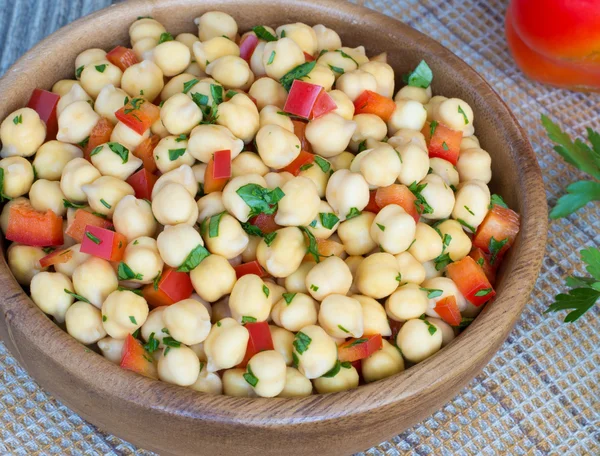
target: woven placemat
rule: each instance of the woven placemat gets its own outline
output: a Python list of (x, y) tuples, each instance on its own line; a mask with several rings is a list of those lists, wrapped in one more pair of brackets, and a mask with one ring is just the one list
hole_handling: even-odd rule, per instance
[[(576, 215), (550, 224), (547, 252), (540, 277), (524, 312), (508, 339), (485, 369), (455, 398), (426, 420), (390, 440), (360, 454), (371, 456), (410, 454), (427, 455), (522, 455), (600, 455), (600, 310), (597, 306), (577, 323), (566, 326), (560, 316), (543, 314), (553, 297), (562, 288), (566, 275), (583, 270), (577, 254), (581, 248), (600, 245), (600, 205), (591, 205)], [(581, 94), (548, 88), (525, 79), (512, 62), (505, 44), (502, 26), (507, 0), (378, 0), (361, 2), (368, 7), (403, 21), (439, 41), (477, 70), (506, 101), (528, 133), (542, 169), (549, 203), (553, 205), (569, 183), (581, 177), (573, 167), (565, 165), (552, 150), (539, 121), (540, 114), (545, 113), (557, 121), (571, 134), (582, 134), (586, 125), (600, 130), (600, 95)], [(54, 454), (67, 455), (149, 455), (153, 454), (96, 429), (41, 389), (0, 343), (0, 455)], [(14, 60), (42, 38), (70, 21), (110, 4), (111, 0), (0, 0), (0, 74), (4, 73)]]

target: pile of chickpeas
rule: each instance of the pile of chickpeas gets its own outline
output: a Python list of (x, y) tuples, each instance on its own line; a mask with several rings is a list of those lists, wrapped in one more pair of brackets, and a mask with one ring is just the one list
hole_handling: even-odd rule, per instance
[[(458, 334), (458, 329), (442, 321), (434, 309), (438, 300), (454, 295), (463, 317), (475, 317), (480, 309), (464, 299), (454, 282), (435, 267), (434, 260), (445, 251), (454, 262), (469, 254), (472, 240), (458, 218), (477, 229), (487, 212), (490, 201), (491, 158), (474, 135), (473, 111), (465, 101), (432, 95), (431, 88), (404, 86), (395, 95), (395, 75), (384, 54), (368, 58), (364, 47), (344, 48), (337, 32), (322, 25), (290, 24), (265, 29), (279, 39), (268, 42), (261, 39), (248, 62), (240, 57), (238, 25), (227, 13), (209, 12), (196, 19), (198, 34), (184, 33), (159, 44), (166, 28), (153, 18), (139, 18), (129, 29), (132, 48), (140, 62), (122, 71), (106, 59), (106, 50), (89, 48), (76, 57), (77, 78), (58, 81), (51, 90), (60, 96), (57, 111), (59, 128), (56, 140), (46, 141), (46, 127), (34, 110), (25, 107), (10, 114), (1, 125), (3, 194), (11, 199), (1, 212), (0, 226), (6, 232), (11, 204), (27, 199), (37, 211), (52, 210), (70, 224), (76, 209), (62, 203), (67, 200), (107, 217), (128, 242), (123, 259), (137, 278), (119, 282), (116, 264), (80, 251), (81, 245), (66, 235), (63, 247), (72, 251), (72, 259), (43, 270), (38, 261), (48, 253), (42, 248), (13, 243), (8, 250), (8, 264), (18, 282), (29, 289), (34, 303), (76, 339), (119, 365), (125, 338), (133, 333), (144, 342), (156, 340), (159, 348), (152, 355), (160, 380), (208, 393), (253, 397), (295, 397), (346, 390), (393, 375), (435, 354)], [(290, 116), (281, 115), (288, 93), (278, 79), (306, 60), (305, 53), (316, 58), (318, 63), (303, 80), (323, 86), (338, 108), (307, 123), (305, 135), (314, 153), (325, 159), (331, 170), (311, 165), (295, 176), (282, 170), (297, 158), (301, 145)], [(115, 125), (110, 140), (132, 151), (151, 134), (161, 137), (153, 153), (160, 175), (149, 201), (136, 198), (126, 179), (143, 165), (131, 152), (126, 164), (105, 145), (87, 161), (80, 146), (103, 116)], [(199, 244), (211, 253), (189, 273), (195, 293), (188, 299), (151, 310), (144, 297), (118, 288), (135, 289), (152, 282), (166, 266), (178, 268)], [(245, 231), (252, 210), (236, 191), (249, 183), (283, 191), (274, 220), (280, 226), (271, 242)], [(365, 210), (372, 190), (396, 183), (424, 185), (421, 194), (431, 208), (418, 223), (398, 205), (389, 205), (376, 214)], [(426, 122), (434, 120), (464, 133), (457, 166), (439, 158), (429, 158), (422, 130)], [(383, 347), (361, 362), (360, 376), (354, 365), (344, 365), (335, 376), (322, 377), (335, 367), (341, 342), (374, 334), (383, 336)], [(141, 135), (119, 121), (114, 114), (133, 96), (160, 103), (160, 119)], [(223, 190), (202, 195), (206, 167), (215, 151), (231, 150), (232, 176)], [(274, 349), (254, 354), (246, 368), (238, 367), (246, 352), (249, 334), (243, 322), (247, 319), (269, 322)], [(373, 114), (355, 114), (354, 100), (366, 89), (394, 100), (396, 107), (388, 122)], [(200, 93), (213, 102), (211, 85), (238, 92), (219, 105), (216, 123), (201, 123), (205, 116), (192, 97)], [(337, 255), (316, 259), (307, 253), (306, 229), (317, 239), (333, 241), (341, 248)], [(237, 279), (234, 266), (257, 260), (267, 276), (245, 275)], [(216, 237), (199, 228), (209, 218), (222, 213)], [(318, 214), (334, 214), (340, 220), (328, 229)], [(294, 344), (300, 333), (312, 341), (300, 352)], [(180, 343), (178, 347), (162, 343), (166, 335)], [(169, 150), (185, 149), (184, 153), (172, 159)], [(402, 324), (394, 339), (390, 323)], [(427, 297), (431, 289), (443, 291), (438, 297)], [(452, 235), (450, 244), (443, 245), (444, 234)], [(185, 83), (200, 80), (184, 93)], [(248, 371), (258, 382), (246, 381)]]

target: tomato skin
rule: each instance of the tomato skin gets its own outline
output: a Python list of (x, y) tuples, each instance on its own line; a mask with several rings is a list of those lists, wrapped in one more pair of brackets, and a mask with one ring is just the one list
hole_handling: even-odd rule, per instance
[[(89, 225), (85, 227), (85, 231), (81, 245), (80, 251), (109, 261), (117, 262), (122, 259), (127, 244), (127, 240), (125, 236), (114, 231), (99, 227)], [(96, 243), (91, 239), (96, 238), (100, 241)]]
[(354, 102), (355, 110), (355, 115), (365, 113), (374, 114), (378, 116), (383, 120), (387, 122), (396, 108), (395, 102), (391, 99), (369, 90), (366, 90), (358, 96)]
[(240, 52), (240, 57), (247, 62), (249, 62), (251, 58), (254, 51), (259, 43), (258, 37), (253, 33), (249, 33), (241, 40), (239, 44)]
[(8, 240), (31, 246), (51, 246), (62, 245), (64, 241), (62, 227), (63, 219), (50, 210), (43, 212), (35, 210), (28, 201), (14, 203), (10, 208), (8, 225), (5, 237)]
[(419, 222), (420, 216), (415, 203), (417, 199), (413, 193), (405, 185), (399, 184), (393, 184), (386, 187), (381, 187), (376, 190), (375, 201), (378, 207), (382, 208), (388, 205), (393, 204), (400, 206), (410, 215), (411, 215), (417, 224)]
[(82, 243), (86, 227), (90, 225), (108, 229), (114, 229), (114, 228), (111, 222), (101, 217), (95, 215), (82, 209), (77, 209), (73, 220), (64, 232), (78, 243)]
[(61, 250), (55, 250), (39, 260), (40, 265), (44, 268), (55, 265), (56, 264), (60, 264), (65, 263), (72, 259), (73, 253), (71, 249), (65, 249)]
[(142, 288), (142, 292), (143, 296), (147, 301), (151, 308), (162, 306), (167, 306), (179, 301), (189, 298), (193, 292), (193, 288), (189, 274), (184, 272), (179, 272), (170, 267), (164, 267), (156, 290), (153, 284), (149, 284)]
[(242, 362), (237, 367), (246, 367), (250, 359), (257, 353), (268, 350), (273, 350), (274, 348), (272, 337), (268, 322), (264, 321), (260, 322), (247, 323), (243, 326), (249, 331), (249, 338), (246, 353)]
[(324, 115), (333, 110), (337, 109), (337, 105), (331, 96), (323, 89), (322, 89), (317, 98), (314, 104), (310, 116), (310, 120), (318, 118)]
[(262, 213), (249, 219), (248, 223), (249, 223), (259, 228), (264, 234), (269, 234), (274, 232), (282, 227), (275, 223), (275, 214), (269, 215)]
[(482, 268), (491, 285), (494, 286), (496, 281), (496, 276), (497, 270), (499, 266), (501, 258), (500, 258), (492, 265), (490, 262), (491, 256), (479, 248), (473, 248), (469, 254)]
[(117, 119), (136, 132), (141, 135), (150, 128), (153, 123), (160, 118), (160, 109), (150, 102), (140, 98), (136, 98), (129, 101), (127, 105), (124, 106), (114, 113)]
[(107, 60), (113, 64), (121, 69), (121, 71), (125, 71), (129, 67), (139, 62), (133, 50), (122, 46), (117, 46), (109, 52), (108, 52), (106, 56)]
[(96, 147), (109, 142), (114, 127), (112, 123), (109, 119), (102, 117), (97, 123), (94, 127), (91, 133), (87, 144), (83, 150), (85, 159), (91, 162), (91, 153)]
[(266, 276), (266, 272), (255, 259), (254, 261), (246, 263), (241, 264), (234, 267), (236, 274), (237, 279), (238, 279), (245, 275), (256, 275), (261, 278)]
[(129, 177), (126, 181), (133, 188), (135, 193), (135, 197), (139, 199), (144, 199), (151, 200), (152, 191), (155, 184), (159, 177), (151, 173), (147, 169), (143, 168), (138, 171)]
[(304, 150), (301, 151), (297, 158), (291, 163), (285, 167), (281, 171), (288, 172), (296, 176), (300, 173), (301, 169), (299, 169), (305, 165), (314, 163), (315, 155)]
[[(375, 335), (366, 336), (356, 339), (351, 339), (338, 346), (338, 358), (340, 362), (354, 362), (368, 357), (376, 351), (382, 348), (382, 338), (381, 334), (373, 334)], [(364, 342), (357, 343), (355, 342), (364, 340)]]
[(509, 209), (494, 205), (477, 229), (473, 239), (473, 246), (481, 249), (486, 253), (492, 253), (489, 249), (492, 236), (497, 241), (501, 241), (508, 239), (505, 245), (497, 252), (496, 257), (501, 259), (508, 249), (513, 245), (520, 228), (520, 218), (519, 214)]
[[(469, 302), (478, 307), (492, 299), (496, 294), (493, 288), (482, 269), (471, 256), (467, 256), (462, 259), (447, 266), (447, 276), (454, 281), (459, 290)], [(477, 296), (478, 292), (483, 292), (485, 289), (490, 291), (482, 296)]]
[(321, 86), (298, 80), (294, 80), (291, 87), (285, 103), (283, 111), (294, 115), (308, 119), (310, 116), (314, 105), (323, 88)]
[(381, 209), (378, 205), (376, 201), (376, 196), (377, 190), (370, 190), (370, 195), (369, 202), (363, 211), (371, 212), (377, 214)]
[(213, 175), (214, 180), (222, 179), (227, 179), (231, 178), (232, 173), (231, 166), (231, 150), (221, 150), (215, 152), (213, 156), (214, 160)]
[(35, 110), (46, 125), (46, 141), (55, 140), (58, 129), (57, 112), (57, 104), (60, 99), (60, 95), (41, 89), (38, 88), (34, 89), (27, 105), (31, 109)]
[(133, 151), (132, 150), (133, 155), (142, 160), (144, 168), (150, 173), (156, 173), (157, 167), (154, 155), (154, 150), (161, 138), (157, 135), (153, 135), (143, 140)]
[(457, 304), (455, 296), (448, 296), (436, 302), (434, 309), (438, 314), (442, 320), (452, 326), (456, 326), (460, 325), (461, 319), (461, 314)]
[(133, 337), (131, 334), (128, 334), (123, 345), (122, 357), (120, 365), (121, 368), (132, 371), (150, 378), (158, 379), (158, 373), (152, 357), (144, 348), (141, 342)]
[(215, 161), (214, 155), (210, 160), (207, 166), (205, 171), (204, 188), (204, 193), (206, 194), (219, 191), (222, 191), (226, 184), (227, 184), (228, 178), (218, 178), (218, 179), (214, 177)]
[[(428, 147), (429, 158), (441, 158), (455, 165), (458, 160), (463, 133), (460, 131), (453, 130), (440, 123), (434, 124), (433, 129), (430, 122), (426, 122), (421, 132), (424, 136)], [(432, 137), (431, 133), (432, 128), (434, 132)]]

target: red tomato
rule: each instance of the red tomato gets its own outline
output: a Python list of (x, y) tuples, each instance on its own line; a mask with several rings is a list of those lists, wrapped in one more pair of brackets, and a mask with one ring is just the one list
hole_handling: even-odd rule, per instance
[(179, 272), (174, 269), (169, 267), (164, 268), (155, 290), (154, 284), (147, 285), (141, 290), (150, 307), (154, 308), (161, 306), (167, 306), (179, 301), (189, 298), (194, 291), (189, 274), (183, 272)]
[(263, 233), (268, 234), (274, 232), (282, 227), (275, 223), (275, 214), (269, 215), (262, 213), (249, 219), (249, 223), (259, 228)]
[(364, 207), (364, 211), (371, 212), (377, 214), (381, 209), (378, 205), (376, 201), (376, 196), (377, 190), (370, 190), (370, 195), (369, 202), (365, 208)]
[(347, 361), (352, 362), (363, 359), (368, 357), (376, 351), (382, 349), (382, 337), (379, 333), (374, 335), (366, 336), (356, 339), (351, 339), (338, 346), (338, 358), (340, 362), (345, 362)]
[(115, 112), (117, 119), (136, 132), (141, 135), (150, 128), (153, 123), (160, 118), (160, 110), (158, 107), (142, 98), (135, 98), (130, 100), (127, 104)]
[(153, 135), (143, 140), (133, 151), (132, 150), (133, 155), (141, 159), (143, 163), (143, 167), (150, 173), (154, 173), (157, 169), (157, 167), (154, 155), (154, 150), (161, 138), (157, 135)]
[(113, 64), (121, 69), (121, 71), (125, 71), (129, 67), (139, 62), (133, 50), (122, 46), (117, 46), (109, 52), (108, 52), (106, 56), (107, 60)]
[(82, 209), (77, 209), (74, 218), (67, 228), (65, 233), (78, 243), (82, 243), (85, 231), (87, 226), (95, 226), (107, 229), (112, 229), (114, 228), (111, 222), (101, 217), (95, 215)]
[(305, 131), (307, 123), (300, 120), (293, 119), (292, 121), (294, 128), (294, 134), (299, 138), (301, 145), (301, 150), (309, 153), (312, 152), (312, 147), (306, 138)]
[(291, 163), (285, 167), (280, 170), (281, 171), (288, 172), (296, 176), (300, 173), (302, 167), (310, 164), (314, 163), (314, 159), (315, 155), (304, 150), (301, 150), (297, 158)]
[(301, 117), (308, 119), (310, 116), (316, 101), (323, 88), (321, 86), (298, 80), (294, 80), (290, 89), (283, 111)]
[(393, 204), (400, 206), (418, 223), (420, 216), (415, 203), (417, 199), (411, 191), (405, 185), (397, 184), (393, 184), (386, 187), (381, 187), (376, 190), (375, 201), (378, 207), (382, 208), (388, 205)]
[(249, 33), (243, 37), (239, 44), (240, 52), (240, 57), (248, 62), (250, 61), (251, 57), (259, 42), (258, 37), (253, 33)]
[(91, 162), (91, 152), (97, 147), (110, 141), (110, 138), (114, 127), (112, 123), (109, 119), (105, 118), (101, 118), (94, 127), (91, 133), (87, 144), (83, 150), (85, 159)]
[(228, 178), (220, 178), (218, 179), (214, 177), (215, 158), (212, 156), (205, 170), (204, 187), (204, 193), (206, 194), (218, 191), (222, 191), (226, 184), (227, 184)]
[(473, 246), (482, 249), (484, 252), (494, 254), (490, 249), (490, 245), (492, 236), (496, 242), (503, 242), (507, 240), (501, 248), (495, 254), (495, 258), (501, 258), (505, 253), (513, 244), (519, 231), (520, 225), (520, 219), (519, 214), (509, 209), (495, 205), (488, 213), (481, 224), (479, 225), (473, 238)]
[(73, 254), (72, 250), (68, 249), (64, 250), (55, 250), (39, 260), (40, 265), (44, 268), (55, 265), (56, 264), (60, 264), (68, 262), (72, 258)]
[[(332, 256), (336, 256), (341, 257), (345, 252), (343, 244), (337, 242), (330, 239), (326, 239), (316, 238), (317, 245), (317, 249), (319, 253), (321, 259), (327, 257)], [(302, 261), (315, 261), (313, 254), (307, 253)]]
[(354, 102), (355, 110), (355, 115), (365, 113), (374, 114), (378, 116), (383, 120), (387, 122), (396, 108), (395, 102), (391, 99), (369, 90), (364, 90)]
[(434, 309), (438, 314), (442, 320), (452, 326), (458, 326), (461, 321), (461, 316), (456, 300), (455, 296), (448, 296), (436, 302)]
[(213, 173), (213, 179), (218, 180), (223, 179), (227, 179), (231, 178), (231, 150), (221, 150), (215, 152), (213, 156), (214, 160)]
[(310, 119), (314, 119), (322, 116), (336, 109), (337, 107), (336, 103), (326, 91), (322, 89), (317, 98), (314, 104), (312, 111), (310, 115)]
[(460, 131), (453, 130), (438, 122), (433, 123), (426, 122), (421, 132), (425, 137), (430, 158), (440, 158), (448, 161), (454, 165), (456, 165), (460, 151), (460, 145), (464, 134)]
[(87, 253), (100, 258), (110, 261), (117, 262), (122, 259), (127, 243), (127, 238), (123, 235), (114, 231), (91, 225), (87, 225), (85, 231), (80, 250), (83, 253)]
[(491, 285), (493, 286), (495, 285), (497, 269), (500, 263), (500, 259), (497, 260), (493, 266), (490, 262), (490, 255), (485, 253), (479, 248), (473, 248), (469, 255), (481, 266), (483, 270)]
[(265, 277), (266, 274), (264, 270), (256, 260), (255, 261), (244, 263), (234, 267), (236, 274), (237, 279), (245, 275), (256, 275), (260, 277)]
[(311, 62), (315, 60), (315, 58), (311, 55), (305, 52), (304, 53), (304, 54), (306, 62)]
[(153, 358), (144, 348), (141, 342), (133, 337), (131, 334), (128, 334), (123, 345), (122, 357), (120, 367), (154, 379), (158, 379), (157, 368), (154, 363)]
[(150, 173), (146, 168), (143, 168), (138, 171), (129, 177), (126, 181), (134, 190), (136, 198), (140, 199), (144, 199), (151, 200), (152, 191), (155, 184), (158, 179), (156, 175)]
[(51, 246), (63, 244), (63, 219), (50, 210), (43, 212), (35, 210), (28, 201), (16, 202), (10, 207), (7, 231), (5, 236), (8, 240), (31, 246)]
[(59, 95), (42, 89), (36, 88), (32, 93), (27, 106), (37, 112), (41, 119), (46, 125), (46, 141), (52, 140), (56, 138), (56, 134), (58, 130), (57, 113), (57, 104), (60, 99)]
[(493, 298), (496, 294), (481, 267), (469, 255), (462, 259), (447, 266), (447, 276), (454, 281), (459, 290), (469, 302), (478, 307)]
[(274, 350), (274, 347), (271, 332), (267, 321), (261, 322), (247, 323), (243, 326), (249, 331), (249, 338), (245, 355), (243, 361), (237, 366), (245, 368), (249, 360), (257, 353), (268, 350)]

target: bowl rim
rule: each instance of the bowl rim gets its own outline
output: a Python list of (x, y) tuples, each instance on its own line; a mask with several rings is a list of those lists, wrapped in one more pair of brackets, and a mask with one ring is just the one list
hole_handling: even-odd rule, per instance
[[(506, 113), (507, 127), (514, 135), (520, 181), (527, 183), (527, 191), (523, 192), (521, 214), (520, 250), (522, 254), (514, 258), (511, 270), (506, 272), (494, 305), (487, 307), (462, 334), (438, 354), (394, 376), (344, 392), (316, 395), (303, 398), (242, 398), (202, 394), (190, 389), (146, 378), (132, 372), (124, 370), (83, 346), (42, 313), (12, 276), (4, 257), (0, 263), (0, 276), (6, 292), (0, 301), (10, 340), (17, 331), (32, 344), (39, 353), (84, 385), (127, 404), (146, 407), (163, 413), (248, 427), (278, 427), (324, 421), (382, 411), (400, 401), (411, 401), (423, 394), (439, 388), (452, 388), (455, 392), (476, 374), (473, 366), (482, 365), (505, 339), (524, 307), (538, 275), (545, 249), (547, 230), (547, 209), (541, 172), (534, 154), (524, 132), (507, 106), (485, 80), (467, 64), (435, 40), (397, 20), (361, 6), (335, 0), (320, 0), (318, 7), (325, 12), (341, 8), (358, 17), (373, 16), (385, 27), (389, 27), (417, 41), (425, 40), (433, 52), (447, 60), (470, 82), (477, 85), (477, 91), (490, 99), (494, 111)], [(27, 70), (29, 62), (51, 47), (54, 40), (69, 39), (82, 24), (125, 12), (135, 6), (140, 15), (151, 15), (154, 8), (162, 8), (157, 0), (131, 0), (101, 10), (68, 24), (41, 41), (19, 59), (0, 80), (0, 94), (8, 91)], [(14, 342), (11, 346), (24, 366), (29, 365)], [(486, 342), (475, 346), (472, 342), (488, 334), (492, 334)], [(178, 4), (203, 5), (193, 0), (178, 0)], [(314, 2), (301, 0), (296, 2), (314, 8)], [(98, 379), (108, 376), (114, 381), (99, 383)], [(257, 408), (264, 409), (265, 415), (256, 413)], [(502, 331), (490, 331), (494, 327), (501, 327)], [(468, 380), (456, 381), (468, 374)], [(249, 5), (262, 0), (249, 0)], [(170, 400), (176, 395), (179, 401)], [(466, 347), (470, 350), (465, 357)], [(33, 327), (39, 331), (29, 331)]]

